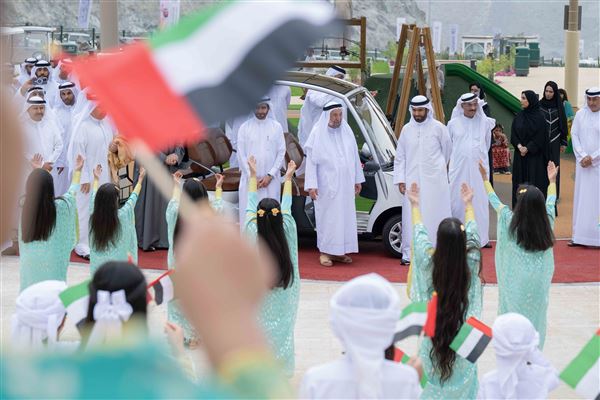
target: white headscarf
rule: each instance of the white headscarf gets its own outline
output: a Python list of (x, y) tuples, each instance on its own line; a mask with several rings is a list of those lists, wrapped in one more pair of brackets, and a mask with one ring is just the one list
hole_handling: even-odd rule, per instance
[[(425, 96), (421, 95), (417, 95), (411, 99), (409, 106), (409, 112), (417, 108), (426, 108), (429, 110), (427, 114), (427, 119), (423, 122), (426, 122), (434, 118), (434, 111), (430, 100)], [(415, 121), (411, 112), (410, 122), (419, 123)]]
[(327, 69), (326, 73), (324, 74), (327, 76), (335, 77), (337, 75), (341, 75), (339, 74), (346, 76), (346, 70), (338, 66), (334, 65)]
[(67, 288), (66, 283), (62, 281), (48, 280), (29, 286), (20, 293), (16, 300), (16, 310), (12, 317), (11, 326), (11, 330), (12, 342), (21, 348), (38, 349), (43, 348), (43, 341), (47, 339), (48, 347), (52, 348), (56, 345), (58, 333), (58, 329), (66, 314), (64, 306), (59, 297), (60, 292)]
[(22, 86), (26, 81), (30, 79), (31, 77), (30, 73), (27, 72), (26, 67), (26, 66), (30, 65), (34, 66), (35, 64), (38, 60), (37, 59), (33, 57), (28, 57), (24, 62), (20, 64), (20, 73), (17, 79)]
[[(74, 82), (66, 81), (58, 85), (58, 89), (56, 93), (54, 104), (55, 104), (55, 108), (73, 108), (74, 111), (77, 104), (77, 102), (80, 98), (79, 94), (79, 90)], [(74, 97), (74, 102), (72, 106), (66, 106), (62, 100), (60, 96), (60, 92), (64, 90), (72, 90)]]
[(587, 98), (590, 97), (600, 97), (600, 87), (592, 87), (587, 89), (584, 93), (584, 97), (583, 106), (580, 111), (591, 112), (587, 104)]
[(379, 398), (382, 393), (382, 368), (384, 361), (384, 350), (392, 344), (395, 328), (400, 312), (400, 304), (398, 295), (389, 282), (378, 274), (372, 273), (352, 279), (335, 292), (330, 302), (330, 322), (334, 333), (341, 341), (347, 354), (351, 361), (356, 377), (358, 388), (357, 398)]
[(520, 397), (516, 390), (522, 375), (526, 369), (530, 370), (528, 375), (531, 376), (531, 371), (536, 375), (535, 382), (557, 382), (557, 372), (543, 356), (538, 347), (539, 343), (539, 335), (530, 321), (525, 317), (516, 313), (507, 313), (498, 317), (492, 326), (493, 337), (492, 342), (496, 353), (497, 375), (501, 393), (504, 399), (515, 399)]

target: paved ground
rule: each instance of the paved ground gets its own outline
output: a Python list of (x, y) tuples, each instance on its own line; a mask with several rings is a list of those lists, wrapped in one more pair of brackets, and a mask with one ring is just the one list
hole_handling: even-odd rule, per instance
[[(560, 372), (590, 338), (600, 324), (600, 288), (597, 284), (585, 285), (569, 284), (571, 285), (555, 285), (551, 288), (548, 331), (545, 354)], [(297, 387), (304, 373), (309, 367), (334, 359), (340, 355), (341, 349), (339, 342), (333, 337), (328, 325), (328, 305), (330, 297), (340, 285), (339, 283), (309, 281), (303, 280), (301, 286), (301, 298), (296, 329), (296, 372), (291, 383)], [(10, 317), (14, 309), (14, 301), (18, 291), (18, 259), (14, 257), (2, 257), (0, 261), (1, 309), (1, 336), (5, 344), (9, 336), (10, 328)], [(491, 324), (496, 316), (498, 290), (496, 286), (489, 285), (484, 288), (484, 309), (482, 320)], [(162, 339), (162, 325), (166, 317), (166, 307), (151, 308), (149, 323), (153, 334)], [(68, 284), (78, 283), (89, 276), (88, 267), (80, 264), (72, 264), (68, 273)], [(480, 376), (494, 368), (493, 350), (490, 348), (479, 361)], [(551, 398), (577, 398), (576, 394), (562, 383), (559, 388), (553, 392)], [(69, 325), (63, 335), (63, 340), (77, 340), (77, 332)], [(196, 352), (198, 370), (201, 371), (207, 366), (201, 350)], [(416, 340), (408, 340), (403, 349), (409, 354), (414, 354), (416, 350)], [(408, 303), (405, 285), (395, 284), (404, 305)], [(147, 270), (143, 272), (150, 279), (159, 275), (158, 271)]]
[[(540, 67), (536, 68), (530, 68), (528, 77), (507, 76), (505, 77), (496, 77), (495, 79), (500, 81), (500, 85), (518, 98), (520, 98), (521, 92), (525, 90), (533, 90), (541, 96), (546, 82), (552, 80), (558, 84), (559, 88), (564, 87), (564, 67)], [(573, 106), (582, 106), (584, 92), (587, 88), (595, 86), (600, 86), (600, 69), (596, 68), (579, 68), (578, 92), (577, 99), (569, 92), (569, 100)]]

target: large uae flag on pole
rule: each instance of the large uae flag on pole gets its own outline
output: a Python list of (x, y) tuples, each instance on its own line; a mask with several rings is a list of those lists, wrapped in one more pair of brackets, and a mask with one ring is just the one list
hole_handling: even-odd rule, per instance
[(274, 1), (223, 1), (181, 19), (179, 23), (155, 35), (148, 41), (126, 46), (122, 52), (94, 59), (83, 59), (74, 64), (74, 69), (83, 86), (88, 86), (114, 121), (119, 131), (130, 138), (141, 138), (151, 149), (158, 150), (174, 144), (199, 140), (202, 128), (251, 111), (255, 104), (299, 57), (307, 46), (335, 30), (333, 7), (325, 1), (304, 1), (278, 0)]

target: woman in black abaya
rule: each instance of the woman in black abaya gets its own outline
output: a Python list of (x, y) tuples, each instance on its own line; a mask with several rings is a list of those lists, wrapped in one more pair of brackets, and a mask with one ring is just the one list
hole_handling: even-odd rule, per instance
[[(550, 160), (554, 162), (557, 167), (560, 163), (560, 155), (566, 149), (567, 143), (568, 128), (566, 115), (562, 99), (561, 99), (558, 86), (555, 82), (549, 80), (544, 87), (544, 95), (540, 103), (540, 108), (544, 116), (546, 124), (546, 131), (549, 138), (549, 142), (548, 155)], [(556, 179), (557, 195), (557, 200), (560, 195), (560, 172)]]
[(511, 131), (511, 143), (514, 148), (512, 184), (512, 206), (516, 204), (516, 192), (520, 184), (527, 183), (536, 186), (546, 196), (548, 184), (547, 172), (549, 140), (544, 117), (539, 104), (538, 96), (535, 92), (528, 90), (521, 93), (521, 104), (523, 108), (514, 118)]

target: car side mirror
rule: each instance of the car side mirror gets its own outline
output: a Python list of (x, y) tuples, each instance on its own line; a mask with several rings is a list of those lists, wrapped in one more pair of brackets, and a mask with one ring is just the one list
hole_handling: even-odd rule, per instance
[(375, 161), (368, 161), (364, 164), (363, 169), (363, 173), (367, 176), (374, 176), (376, 172), (380, 171), (380, 165)]

